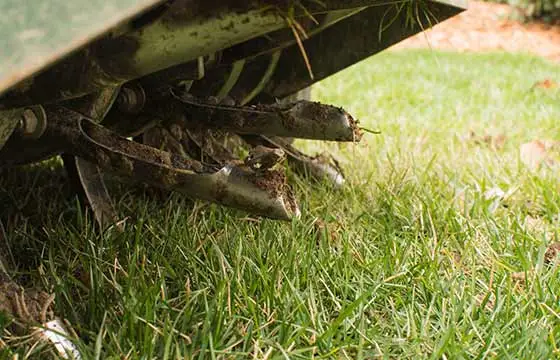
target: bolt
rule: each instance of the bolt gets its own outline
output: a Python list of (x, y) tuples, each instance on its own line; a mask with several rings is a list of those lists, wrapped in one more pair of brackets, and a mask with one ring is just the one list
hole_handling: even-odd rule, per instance
[(36, 139), (40, 138), (43, 134), (45, 130), (47, 125), (47, 121), (46, 114), (44, 110), (41, 106), (34, 106), (36, 107), (28, 108), (24, 109), (20, 121), (20, 132), (23, 137), (29, 139)]
[(135, 114), (140, 112), (143, 108), (145, 104), (146, 100), (146, 96), (144, 90), (140, 85), (132, 84), (133, 85), (128, 85), (122, 88), (116, 100), (119, 108), (122, 112)]

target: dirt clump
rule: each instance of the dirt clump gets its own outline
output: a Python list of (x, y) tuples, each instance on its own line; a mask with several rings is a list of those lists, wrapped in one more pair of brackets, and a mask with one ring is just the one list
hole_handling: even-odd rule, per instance
[(283, 194), (284, 190), (287, 185), (287, 180), (285, 175), (283, 171), (279, 170), (270, 170), (260, 173), (256, 174), (251, 180), (258, 188), (271, 194), (272, 197), (277, 197)]
[(25, 289), (9, 279), (5, 274), (0, 274), (0, 313), (3, 313), (13, 320), (19, 328), (25, 328), (33, 325), (45, 323), (53, 317), (52, 305), (54, 300), (54, 295), (35, 289)]

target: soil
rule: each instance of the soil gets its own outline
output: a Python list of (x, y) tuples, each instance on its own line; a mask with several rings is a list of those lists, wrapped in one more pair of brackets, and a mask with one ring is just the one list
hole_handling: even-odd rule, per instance
[(287, 180), (284, 172), (279, 170), (268, 170), (261, 173), (255, 174), (254, 178), (251, 179), (254, 184), (260, 189), (270, 193), (272, 197), (276, 197), (282, 194), (285, 187), (287, 183)]
[(550, 25), (542, 23), (522, 23), (513, 19), (515, 14), (518, 10), (508, 5), (474, 1), (470, 1), (468, 10), (444, 22), (425, 32), (410, 38), (392, 47), (391, 49), (416, 48), (430, 48), (466, 52), (499, 51), (531, 53), (560, 64), (560, 25)]

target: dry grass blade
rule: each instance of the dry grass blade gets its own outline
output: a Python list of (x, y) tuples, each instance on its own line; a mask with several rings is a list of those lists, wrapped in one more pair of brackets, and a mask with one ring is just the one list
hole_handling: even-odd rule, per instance
[[(296, 6), (300, 8), (306, 17), (310, 19), (315, 25), (320, 25), (317, 20), (300, 1), (292, 1), (288, 7), (287, 11), (284, 11), (280, 8), (276, 6), (276, 10), (285, 20), (288, 26), (291, 30), (299, 48), (311, 79), (314, 79), (314, 76), (308, 55), (303, 44), (303, 40), (307, 39), (308, 35), (303, 27), (295, 18), (295, 10)], [(323, 7), (327, 5), (320, 1), (315, 0), (314, 2)]]
[[(308, 71), (311, 79), (314, 79), (314, 76), (309, 59), (301, 38), (298, 32), (298, 28), (302, 30), (303, 32), (303, 28), (294, 20), (287, 17), (287, 21), (289, 26), (293, 33), (301, 53), (303, 57)], [(306, 36), (305, 32), (302, 33), (306, 39)]]
[[(306, 16), (310, 19), (317, 25), (319, 25), (319, 23), (316, 19), (307, 9), (307, 8), (300, 3), (298, 3), (298, 6), (301, 8), (305, 15)], [(326, 5), (324, 4), (320, 4), (324, 7), (326, 7)]]

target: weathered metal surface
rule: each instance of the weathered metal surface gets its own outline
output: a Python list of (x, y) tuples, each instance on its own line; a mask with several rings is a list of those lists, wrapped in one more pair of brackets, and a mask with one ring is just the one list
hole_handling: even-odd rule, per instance
[(116, 223), (118, 219), (108, 191), (105, 184), (102, 170), (96, 165), (90, 162), (75, 156), (73, 159), (78, 177), (81, 185), (95, 218), (101, 229), (105, 229), (112, 224)]
[(286, 26), (285, 20), (279, 13), (272, 11), (264, 12), (258, 9), (253, 9), (243, 13), (233, 12), (227, 9), (222, 12), (216, 11), (211, 18), (202, 17), (188, 10), (188, 2), (179, 2), (176, 7), (171, 7), (166, 15), (159, 20), (142, 29), (140, 32), (127, 35), (127, 39), (134, 39), (137, 43), (138, 48), (133, 54), (133, 68), (137, 69), (139, 73), (149, 73), (192, 60), (202, 56), (281, 28)]
[[(70, 31), (66, 39), (80, 39), (82, 47), (55, 65), (33, 76), (29, 75), (67, 53), (52, 45), (64, 38), (59, 35), (47, 42), (55, 54), (45, 63), (45, 54), (38, 56), (41, 60), (23, 81), (0, 96), (0, 109), (22, 108), (23, 114), (5, 111), (0, 113), (0, 167), (32, 162), (63, 152), (72, 164), (101, 225), (116, 218), (100, 171), (110, 170), (135, 180), (183, 193), (189, 196), (245, 210), (258, 215), (286, 219), (300, 214), (282, 171), (277, 170), (285, 155), (295, 170), (341, 186), (345, 180), (336, 160), (328, 156), (310, 157), (298, 151), (285, 139), (290, 137), (342, 141), (360, 141), (361, 133), (356, 121), (342, 109), (308, 101), (285, 103), (275, 102), (427, 28), (430, 21), (443, 20), (461, 11), (461, 0), (420, 1), (416, 4), (382, 3), (372, 0), (312, 0), (299, 2), (293, 9), (294, 2), (267, 0), (240, 1), (178, 0), (170, 1), (142, 0), (135, 11), (148, 7), (147, 2), (161, 5), (91, 42), (102, 30)], [(40, 41), (60, 30), (53, 22), (70, 14), (62, 14), (29, 29), (15, 46)], [(253, 149), (244, 163), (235, 158), (233, 148), (221, 141), (226, 138), (238, 138), (236, 134), (257, 138)], [(45, 133), (33, 121), (38, 114), (29, 109), (39, 103), (48, 111)], [(129, 0), (122, 0), (118, 5), (107, 5), (121, 15), (132, 7)], [(103, 8), (91, 16), (107, 30), (114, 20), (101, 21), (98, 15), (107, 9)], [(429, 13), (430, 19), (421, 24), (414, 23), (424, 17), (411, 15), (410, 11)], [(78, 9), (50, 3), (38, 6), (71, 9), (79, 15)], [(11, 84), (2, 81), (4, 73), (0, 71), (0, 92)], [(134, 136), (149, 147), (117, 135)], [(85, 19), (60, 25), (68, 32), (67, 24), (86, 24)], [(7, 24), (0, 22), (0, 35)], [(106, 0), (95, 0), (96, 7)], [(88, 6), (73, 4), (84, 10)], [(130, 14), (119, 19), (131, 18)]]
[[(239, 59), (243, 59), (255, 57), (266, 53), (270, 53), (295, 44), (297, 41), (291, 29), (283, 29), (267, 34), (267, 37), (258, 37), (229, 48), (224, 50), (222, 56), (222, 62), (227, 63), (235, 62)], [(318, 24), (308, 18), (298, 19), (299, 26), (304, 30), (306, 35), (310, 37), (346, 18), (351, 16), (367, 8), (365, 7), (359, 7), (342, 10), (335, 10), (328, 13), (321, 19)]]
[(45, 130), (47, 125), (47, 119), (44, 110), (41, 105), (36, 105), (23, 109), (23, 112), (22, 112), (19, 131), (21, 136), (27, 139), (37, 139), (41, 137)]
[(320, 181), (328, 181), (336, 187), (341, 188), (346, 182), (343, 171), (337, 161), (332, 156), (320, 155), (313, 157), (305, 154), (295, 148), (283, 139), (275, 138), (270, 139), (265, 137), (262, 137), (267, 141), (285, 150), (288, 155), (288, 159), (290, 164), (294, 169), (298, 173), (305, 176), (310, 176)]
[(187, 108), (192, 119), (200, 124), (211, 128), (228, 130), (240, 134), (259, 134), (271, 136), (292, 137), (321, 140), (342, 141), (359, 141), (362, 135), (353, 117), (341, 108), (304, 100), (293, 103), (251, 106), (238, 106), (216, 105), (205, 103), (186, 95), (177, 97)]
[[(469, 0), (431, 0), (431, 1), (445, 5), (453, 6), (454, 7), (459, 9), (466, 10), (468, 7)], [(444, 20), (440, 20), (438, 21), (442, 21)]]
[(285, 20), (279, 12), (254, 9), (240, 13), (234, 12), (223, 6), (215, 11), (212, 16), (202, 15), (192, 10), (192, 3), (185, 1), (176, 1), (160, 18), (136, 31), (129, 32), (117, 37), (106, 37), (99, 40), (63, 61), (52, 69), (37, 76), (23, 87), (8, 91), (0, 99), (0, 108), (17, 107), (35, 103), (47, 102), (82, 96), (105, 87), (116, 86), (128, 81), (175, 65), (182, 64), (219, 50), (281, 28), (286, 26)]
[[(4, 0), (0, 4), (0, 60), (0, 93), (18, 83), (84, 45), (113, 27), (151, 7), (163, 1), (161, 0), (54, 0), (38, 1)], [(20, 87), (25, 89), (27, 82)]]
[(225, 82), (231, 72), (231, 63), (244, 59), (243, 73), (229, 92), (230, 96), (239, 103), (260, 88), (259, 81), (264, 78), (271, 63), (271, 54), (283, 49), (272, 76), (262, 92), (252, 102), (266, 103), (287, 96), (351, 65), (385, 49), (396, 43), (460, 12), (463, 8), (437, 2), (422, 2), (435, 18), (431, 18), (432, 24), (425, 23), (420, 26), (414, 26), (406, 9), (398, 9), (397, 3), (384, 3), (367, 8), (356, 8), (352, 10), (339, 10), (334, 14), (337, 18), (331, 19), (328, 26), (308, 24), (302, 20), (302, 26), (310, 37), (303, 41), (303, 47), (308, 55), (315, 78), (311, 79), (300, 49), (290, 29), (286, 29), (271, 33), (264, 37), (258, 37), (224, 50), (221, 55), (220, 63), (207, 73), (204, 79), (194, 82), (191, 92), (197, 96), (203, 96), (206, 92), (215, 93)]
[(76, 99), (72, 99), (62, 103), (62, 105), (71, 109), (97, 122), (101, 122), (113, 105), (117, 98), (120, 92), (120, 87), (109, 87), (95, 93)]
[[(291, 148), (289, 159), (289, 162), (295, 172), (306, 177), (310, 177), (321, 182), (324, 181), (331, 184), (336, 188), (342, 188), (346, 181), (342, 169), (334, 157), (329, 154), (320, 154), (313, 157), (297, 152), (295, 148)], [(290, 144), (285, 144), (283, 148), (290, 148)]]
[[(421, 31), (435, 24), (428, 22), (435, 20), (419, 17), (423, 24), (411, 24), (407, 11), (400, 11), (394, 4), (386, 3), (386, 5), (370, 7), (332, 26), (303, 42), (306, 52), (310, 54), (310, 65), (313, 70), (314, 78), (310, 79), (308, 66), (300, 55), (300, 49), (294, 45), (283, 51), (275, 73), (264, 93), (269, 98), (282, 98), (303, 89), (320, 80), (332, 75)], [(435, 19), (442, 21), (464, 10), (463, 8), (437, 2), (426, 1), (422, 3)], [(267, 62), (264, 58), (257, 61)]]
[[(179, 0), (174, 2), (151, 21), (138, 29), (125, 32), (119, 36), (107, 36), (94, 42), (50, 69), (32, 78), (32, 71), (16, 78), (20, 80), (26, 76), (26, 81), (0, 97), (0, 108), (18, 107), (81, 96), (108, 86), (117, 86), (124, 82), (174, 66), (180, 66), (179, 73), (188, 74), (192, 66), (188, 62), (194, 62), (195, 68), (199, 70), (200, 58), (264, 35), (287, 26), (284, 4), (263, 0), (251, 2), (213, 2)], [(303, 12), (297, 5), (293, 16), (300, 17), (300, 21), (308, 20), (308, 15), (326, 14), (332, 11), (339, 11), (339, 16), (317, 25), (316, 30), (320, 30), (333, 24), (346, 23), (343, 19), (354, 12), (360, 12), (365, 6), (376, 5), (374, 0), (330, 1), (320, 4), (313, 1), (305, 3), (308, 13)], [(374, 6), (367, 10), (369, 15), (372, 11), (378, 16), (368, 25), (377, 25), (390, 18), (385, 8), (396, 6), (392, 5)], [(50, 34), (44, 26), (24, 33), (36, 42)], [(278, 39), (272, 39), (273, 44), (265, 43), (266, 51), (277, 51)], [(363, 27), (352, 35), (366, 32), (373, 36), (378, 31), (371, 31), (371, 27)], [(9, 81), (2, 85), (0, 73), (0, 92), (14, 83)], [(102, 9), (106, 8), (96, 3), (103, 0), (96, 0), (95, 4)], [(103, 22), (93, 17), (107, 26), (112, 22)], [(445, 18), (441, 15), (436, 12), (436, 17)], [(102, 10), (92, 13), (97, 16)], [(8, 38), (13, 37), (13, 33), (8, 33)], [(27, 43), (18, 43), (22, 48)], [(54, 29), (58, 29), (56, 25), (50, 25)], [(76, 8), (70, 8), (81, 14)], [(280, 37), (287, 38), (287, 33)], [(54, 58), (62, 57), (59, 53)], [(23, 9), (20, 4), (19, 11)], [(188, 71), (183, 70), (184, 65)]]

